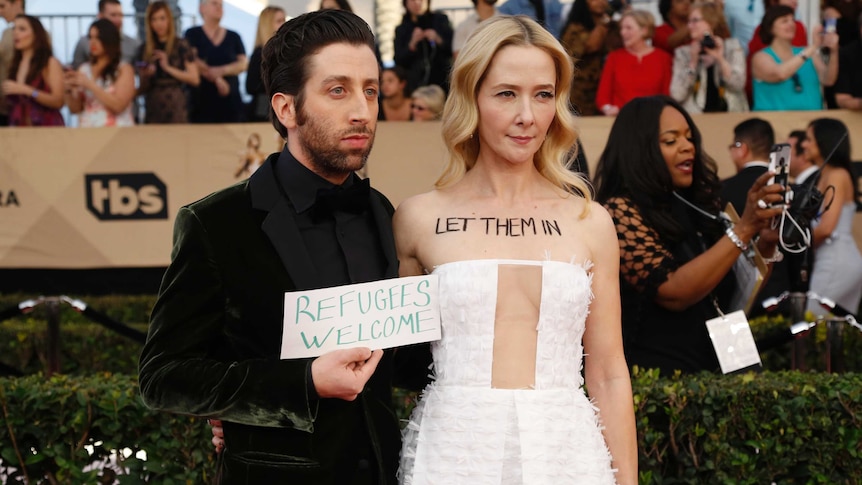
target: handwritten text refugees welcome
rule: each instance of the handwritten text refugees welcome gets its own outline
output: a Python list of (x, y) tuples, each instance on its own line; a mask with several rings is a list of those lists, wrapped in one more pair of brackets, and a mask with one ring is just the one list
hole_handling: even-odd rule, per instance
[(356, 347), (368, 347), (372, 349), (382, 349), (441, 339), (441, 334), (437, 279), (437, 275), (429, 275), (394, 279), (313, 290), (285, 293), (285, 307), (281, 354), (282, 359), (315, 357), (333, 350)]

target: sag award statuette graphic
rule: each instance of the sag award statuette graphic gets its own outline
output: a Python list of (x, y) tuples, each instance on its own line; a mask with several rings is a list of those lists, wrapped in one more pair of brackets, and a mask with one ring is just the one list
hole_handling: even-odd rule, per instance
[(441, 336), (438, 290), (438, 280), (436, 274), (392, 279), (320, 289), (285, 293), (285, 305), (281, 354), (282, 359), (317, 357), (333, 350), (357, 347), (366, 347), (376, 350), (438, 340)]

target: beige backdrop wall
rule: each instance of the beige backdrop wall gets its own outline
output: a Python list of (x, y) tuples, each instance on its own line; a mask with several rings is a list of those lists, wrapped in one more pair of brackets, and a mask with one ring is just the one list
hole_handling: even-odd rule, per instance
[[(179, 207), (240, 180), (236, 175), (248, 136), (255, 132), (263, 138), (263, 150), (268, 153), (276, 149), (278, 141), (273, 128), (265, 123), (240, 125), (178, 126), (88, 129), (43, 128), (21, 129), (0, 129), (0, 268), (49, 268), (64, 269), (165, 266), (169, 261), (173, 217)], [(366, 173), (373, 185), (389, 196), (395, 205), (411, 195), (431, 189), (445, 162), (445, 149), (439, 134), (439, 123), (382, 123)], [(726, 153), (734, 125), (751, 115), (744, 114), (701, 115), (695, 118), (704, 136), (707, 151), (718, 161), (722, 178), (735, 173)], [(581, 118), (580, 131), (591, 171), (593, 173), (613, 119), (605, 118)], [(759, 115), (771, 121), (780, 139), (793, 129), (803, 128), (820, 113), (772, 113)], [(828, 115), (840, 118), (850, 127), (855, 160), (862, 160), (862, 114), (834, 110)], [(862, 242), (862, 217), (857, 215), (857, 241)]]

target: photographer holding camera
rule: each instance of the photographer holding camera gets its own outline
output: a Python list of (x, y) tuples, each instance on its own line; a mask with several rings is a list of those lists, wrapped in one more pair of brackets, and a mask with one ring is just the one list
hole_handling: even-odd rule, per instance
[(746, 63), (744, 51), (739, 41), (731, 36), (724, 16), (719, 6), (714, 3), (697, 3), (691, 9), (688, 20), (688, 27), (692, 40), (689, 45), (683, 45), (675, 49), (673, 76), (670, 89), (671, 96), (682, 104), (690, 113), (713, 112), (741, 112), (748, 111), (748, 105), (744, 90), (746, 74)]

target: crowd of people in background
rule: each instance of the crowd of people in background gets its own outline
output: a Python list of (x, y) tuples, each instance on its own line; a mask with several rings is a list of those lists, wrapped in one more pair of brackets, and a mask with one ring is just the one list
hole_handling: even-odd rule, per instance
[[(381, 90), (380, 120), (398, 121), (439, 119), (442, 109), (437, 88), (447, 95), (450, 68), (464, 42), (482, 21), (501, 14), (531, 16), (558, 38), (576, 64), (571, 97), (573, 111), (580, 116), (616, 115), (625, 104), (638, 97), (667, 94), (692, 113), (793, 110), (862, 109), (862, 4), (857, 0), (822, 0), (822, 25), (812, 25), (810, 42), (805, 25), (796, 18), (797, 0), (753, 0), (743, 9), (738, 1), (659, 0), (660, 25), (651, 13), (628, 4), (630, 0), (574, 0), (567, 6), (555, 0), (474, 0), (474, 10), (456, 26), (444, 12), (432, 10), (431, 0), (402, 0), (405, 14), (394, 32), (394, 60), (382, 71), (387, 87)], [(78, 126), (124, 126), (136, 123), (217, 123), (268, 120), (269, 110), (260, 74), (261, 48), (287, 18), (282, 8), (270, 6), (261, 11), (253, 49), (248, 55), (239, 34), (222, 26), (223, 0), (201, 0), (199, 11), (203, 23), (180, 33), (177, 1), (134, 0), (141, 41), (122, 32), (123, 14), (120, 0), (99, 0), (97, 19), (75, 46), (71, 64), (64, 66), (53, 56), (50, 37), (38, 18), (24, 14), (24, 0), (0, 0), (0, 13), (9, 24), (0, 43), (0, 126), (54, 126), (64, 122), (57, 114), (64, 105), (80, 116)], [(319, 8), (352, 10), (348, 0), (321, 0)], [(238, 76), (245, 72), (244, 96)]]
[[(768, 204), (781, 197), (767, 180), (766, 163), (776, 137), (768, 123), (755, 117), (737, 125), (729, 151), (739, 173), (723, 184), (690, 113), (802, 110), (821, 110), (833, 107), (862, 111), (862, 1), (823, 0), (823, 25), (810, 26), (811, 38), (796, 17), (797, 0), (752, 0), (742, 12), (738, 1), (659, 0), (662, 23), (657, 26), (653, 14), (630, 6), (625, 0), (573, 0), (565, 20), (559, 0), (508, 0), (499, 7), (496, 0), (473, 0), (475, 11), (454, 28), (446, 14), (432, 10), (430, 0), (403, 0), (404, 16), (394, 36), (394, 65), (381, 69), (379, 120), (393, 121), (440, 121), (448, 97), (450, 68), (473, 30), (484, 21), (502, 14), (524, 14), (538, 20), (558, 40), (574, 62), (570, 95), (572, 114), (616, 117), (595, 175), (596, 197), (612, 216), (619, 236), (623, 328), (629, 365), (686, 371), (713, 370), (718, 366), (705, 327), (687, 323), (707, 320), (728, 303), (734, 284), (731, 271), (740, 251), (755, 243), (776, 267), (771, 292), (788, 285), (775, 239), (760, 237), (779, 210)], [(149, 1), (142, 18), (143, 43), (122, 33), (122, 12), (119, 0), (98, 0), (98, 15), (76, 47), (71, 65), (63, 66), (52, 52), (50, 36), (38, 18), (24, 14), (24, 0), (0, 0), (0, 14), (11, 24), (0, 40), (0, 123), (12, 126), (63, 126), (62, 106), (68, 107), (82, 127), (135, 125), (136, 96), (143, 100), (143, 123), (222, 123), (269, 120), (272, 112), (261, 75), (261, 49), (287, 19), (283, 9), (269, 6), (261, 11), (255, 43), (249, 56), (239, 35), (223, 26), (223, 0), (201, 0), (201, 24), (179, 35), (174, 2)], [(832, 197), (813, 226), (811, 246), (817, 250), (810, 288), (855, 311), (862, 296), (862, 260), (850, 230), (859, 195), (851, 165), (849, 129), (837, 120), (826, 116), (787, 136), (793, 150), (791, 174), (798, 182), (816, 172), (815, 187)], [(237, 177), (251, 173), (263, 162), (259, 135), (249, 139)], [(715, 216), (729, 201), (741, 216), (734, 229), (725, 227)], [(319, 8), (352, 10), (347, 0), (322, 0)], [(245, 73), (248, 102), (243, 101), (238, 75)]]

